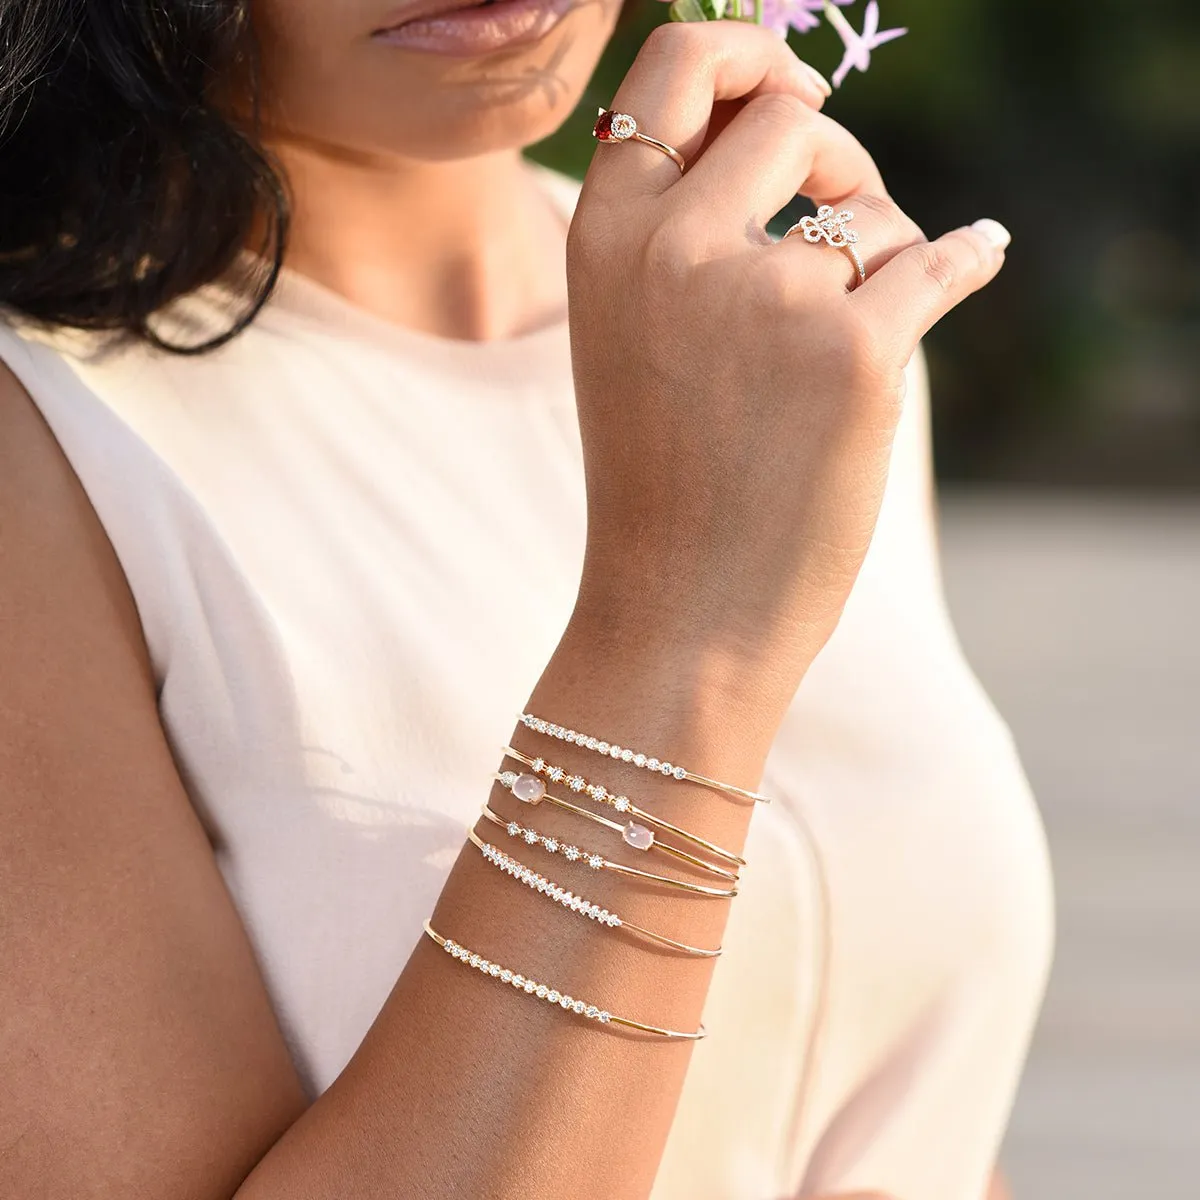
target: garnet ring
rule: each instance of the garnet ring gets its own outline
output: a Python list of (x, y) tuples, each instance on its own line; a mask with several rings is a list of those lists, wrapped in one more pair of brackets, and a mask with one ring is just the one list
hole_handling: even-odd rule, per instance
[(806, 241), (815, 244), (823, 242), (832, 247), (846, 252), (853, 261), (858, 274), (859, 283), (865, 282), (867, 275), (865, 265), (856, 244), (859, 240), (859, 233), (849, 228), (849, 222), (854, 219), (854, 213), (848, 210), (836, 211), (828, 204), (819, 208), (815, 216), (805, 216), (785, 232), (784, 238), (794, 235), (803, 236)]
[(685, 169), (685, 160), (677, 150), (663, 142), (640, 132), (635, 119), (627, 114), (601, 108), (593, 130), (593, 137), (600, 142), (620, 143), (630, 141), (637, 141), (653, 147), (665, 154), (676, 164), (682, 174)]

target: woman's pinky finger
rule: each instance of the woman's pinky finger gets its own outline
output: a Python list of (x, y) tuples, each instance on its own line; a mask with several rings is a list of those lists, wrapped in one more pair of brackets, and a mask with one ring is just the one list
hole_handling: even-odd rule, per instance
[(991, 282), (1004, 264), (1004, 253), (1012, 237), (996, 220), (984, 219), (934, 240), (909, 247), (890, 259), (848, 297), (887, 339), (895, 339), (889, 349), (908, 358), (922, 337), (945, 315), (971, 295)]

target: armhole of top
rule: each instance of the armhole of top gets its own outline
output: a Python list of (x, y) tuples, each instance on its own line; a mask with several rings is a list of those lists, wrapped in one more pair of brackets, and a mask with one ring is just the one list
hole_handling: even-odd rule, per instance
[(132, 586), (105, 526), (88, 491), (47, 416), (41, 399), (54, 384), (43, 375), (38, 360), (39, 355), (51, 355), (56, 352), (24, 338), (0, 316), (0, 366), (7, 378), (0, 382), (0, 388), (13, 393), (14, 407), (24, 405), (27, 411), (4, 423), (3, 434), (11, 453), (16, 452), (20, 458), (35, 465), (35, 473), (50, 497), (62, 500), (62, 515), (75, 529), (79, 541), (94, 557), (98, 580), (123, 624), (140, 660), (139, 665), (148, 687), (154, 691), (154, 674), (150, 652)]

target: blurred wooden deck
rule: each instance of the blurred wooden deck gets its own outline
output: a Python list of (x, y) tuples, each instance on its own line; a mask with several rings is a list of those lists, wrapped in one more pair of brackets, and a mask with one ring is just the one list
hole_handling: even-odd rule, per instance
[(1200, 1196), (1200, 501), (1144, 501), (1119, 497), (952, 491), (943, 496), (943, 536), (947, 587), (964, 647), (1017, 737), (1044, 816), (1055, 862), (1058, 898), (1058, 938), (1055, 972), (1010, 1131), (1004, 1159), (1017, 1200), (1190, 1200)]

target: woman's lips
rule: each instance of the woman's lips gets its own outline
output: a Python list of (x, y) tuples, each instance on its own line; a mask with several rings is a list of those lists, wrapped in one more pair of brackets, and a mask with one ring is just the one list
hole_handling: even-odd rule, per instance
[(375, 40), (406, 49), (447, 55), (472, 56), (538, 40), (553, 28), (571, 6), (573, 0), (495, 0), (491, 3), (455, 8), (451, 5), (438, 12), (403, 20), (374, 34)]

